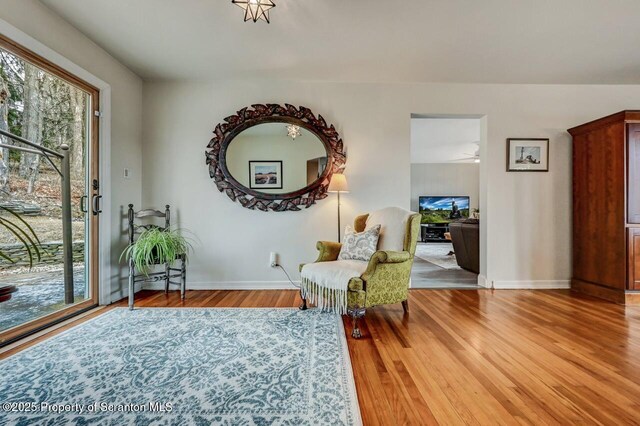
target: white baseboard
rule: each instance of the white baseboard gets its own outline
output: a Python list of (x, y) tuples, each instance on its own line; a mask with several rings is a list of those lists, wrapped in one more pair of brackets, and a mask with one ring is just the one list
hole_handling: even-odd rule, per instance
[[(187, 290), (297, 290), (289, 281), (238, 281), (216, 282), (191, 282), (187, 281)], [(142, 288), (153, 290), (164, 290), (164, 282), (153, 282), (149, 283), (144, 283)], [(169, 288), (173, 290), (178, 288), (177, 286), (173, 285)], [(298, 285), (301, 283), (293, 281)]]
[[(298, 289), (286, 281), (225, 281), (223, 282), (187, 282), (187, 290), (293, 290)], [(486, 288), (492, 288), (501, 290), (512, 289), (570, 289), (570, 280), (548, 280), (526, 281), (497, 281), (489, 282), (484, 275), (478, 275), (478, 286)], [(164, 282), (152, 282), (142, 284), (142, 289), (157, 290), (164, 290)], [(176, 286), (169, 287), (173, 290), (179, 288)], [(294, 281), (298, 285), (301, 283)]]
[(490, 283), (488, 282), (486, 277), (483, 275), (479, 274), (477, 278), (477, 284), (479, 287), (488, 288), (490, 287)]
[(493, 289), (535, 289), (539, 290), (546, 289), (570, 289), (570, 280), (534, 280), (532, 281), (493, 281)]

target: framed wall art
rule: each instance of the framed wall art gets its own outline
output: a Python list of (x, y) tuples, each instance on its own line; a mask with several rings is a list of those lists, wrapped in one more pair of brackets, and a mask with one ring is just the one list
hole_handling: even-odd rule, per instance
[(507, 141), (507, 172), (524, 172), (529, 171), (534, 172), (548, 172), (549, 152), (549, 139), (539, 138), (509, 138)]

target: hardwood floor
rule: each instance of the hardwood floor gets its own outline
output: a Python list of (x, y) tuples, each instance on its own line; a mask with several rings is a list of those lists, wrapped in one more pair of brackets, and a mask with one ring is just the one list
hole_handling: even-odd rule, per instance
[[(369, 309), (362, 325), (363, 337), (360, 341), (348, 338), (349, 347), (363, 420), (366, 425), (421, 424), (558, 424), (576, 423), (618, 425), (640, 423), (640, 308), (622, 306), (563, 291), (485, 290), (412, 290), (410, 296), (410, 313), (404, 316), (401, 305)], [(183, 304), (177, 293), (141, 292), (136, 301), (138, 307), (246, 307), (297, 306), (299, 299), (296, 291), (189, 291)], [(345, 318), (345, 327), (350, 331), (350, 320)], [(125, 300), (115, 306), (127, 306)]]

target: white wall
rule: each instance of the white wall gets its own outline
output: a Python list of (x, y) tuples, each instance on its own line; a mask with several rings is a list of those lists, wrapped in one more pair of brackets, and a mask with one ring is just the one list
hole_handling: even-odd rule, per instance
[(469, 196), (470, 211), (479, 207), (480, 165), (475, 163), (465, 164), (452, 164), (421, 163), (417, 164), (411, 164), (411, 197), (410, 202), (412, 211), (418, 211), (419, 207), (418, 202), (419, 196), (425, 195), (444, 196)]
[[(126, 283), (125, 272), (118, 266), (118, 257), (126, 241), (122, 235), (124, 223), (122, 217), (128, 203), (140, 204), (141, 178), (142, 83), (141, 79), (69, 24), (36, 0), (2, 0), (0, 10), (0, 18), (110, 85), (111, 112), (110, 123), (101, 122), (101, 126), (110, 126), (110, 164), (105, 164), (105, 170), (110, 170), (111, 198), (110, 214), (111, 242), (111, 300), (117, 300), (124, 296)], [(125, 180), (122, 176), (124, 167), (129, 167), (132, 173), (130, 179)]]
[[(351, 221), (356, 214), (389, 205), (410, 208), (410, 171), (409, 148), (411, 114), (486, 114), (487, 147), (482, 147), (481, 179), (487, 182), (486, 202), (480, 205), (487, 232), (487, 258), (485, 274), (490, 282), (566, 282), (570, 277), (571, 242), (571, 148), (567, 128), (625, 108), (639, 107), (640, 86), (479, 85), (449, 84), (350, 84), (313, 82), (218, 81), (214, 82), (149, 82), (144, 85), (143, 200), (146, 206), (175, 205), (181, 225), (195, 231), (199, 239), (189, 265), (190, 286), (225, 282), (228, 287), (245, 285), (249, 282), (283, 281), (281, 273), (268, 267), (268, 251), (281, 253), (281, 262), (293, 273), (299, 263), (315, 259), (315, 240), (336, 238), (336, 201), (333, 195), (306, 211), (281, 213), (249, 211), (218, 192), (208, 174), (204, 159), (204, 151), (215, 125), (228, 115), (251, 103), (284, 102), (307, 106), (336, 126), (344, 140), (348, 158), (346, 171), (351, 191), (343, 197), (343, 223)], [(505, 140), (509, 137), (550, 137), (550, 171), (546, 173), (506, 173)]]

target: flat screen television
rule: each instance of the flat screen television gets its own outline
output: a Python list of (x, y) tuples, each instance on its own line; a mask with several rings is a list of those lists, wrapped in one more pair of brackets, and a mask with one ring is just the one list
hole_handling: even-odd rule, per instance
[(422, 214), (422, 223), (446, 224), (453, 221), (469, 217), (469, 204), (470, 200), (468, 196), (419, 196), (419, 213)]

